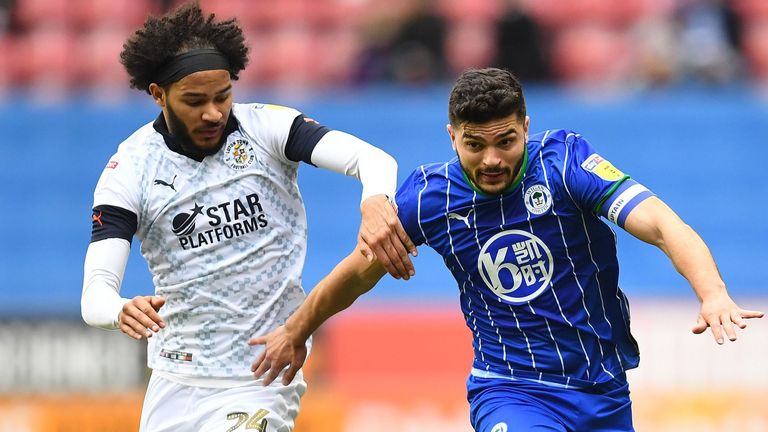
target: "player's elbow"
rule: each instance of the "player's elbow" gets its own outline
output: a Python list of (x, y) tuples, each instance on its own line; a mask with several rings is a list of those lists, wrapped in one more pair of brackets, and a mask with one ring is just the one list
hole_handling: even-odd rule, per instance
[(97, 327), (97, 324), (95, 320), (94, 314), (89, 309), (86, 303), (81, 300), (81, 306), (80, 310), (82, 319), (86, 324), (90, 326)]

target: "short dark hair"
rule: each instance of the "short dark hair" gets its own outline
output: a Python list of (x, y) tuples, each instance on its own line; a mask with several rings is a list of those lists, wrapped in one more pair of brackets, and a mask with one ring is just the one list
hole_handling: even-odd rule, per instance
[(229, 61), (231, 79), (237, 80), (239, 72), (244, 69), (248, 61), (248, 51), (242, 30), (234, 18), (219, 22), (214, 21), (216, 15), (210, 14), (206, 18), (196, 1), (181, 6), (161, 17), (149, 16), (143, 26), (139, 29), (124, 43), (120, 58), (122, 63), (130, 77), (130, 87), (149, 92), (148, 86), (156, 80), (156, 74), (161, 67), (174, 57), (194, 49), (208, 48), (220, 51)]
[(485, 69), (470, 69), (463, 72), (457, 80), (452, 89), (449, 100), (449, 120), (452, 125), (456, 126), (465, 122), (484, 123), (516, 114), (521, 121), (526, 115), (525, 100), (520, 82), (511, 72), (496, 68), (487, 68)]

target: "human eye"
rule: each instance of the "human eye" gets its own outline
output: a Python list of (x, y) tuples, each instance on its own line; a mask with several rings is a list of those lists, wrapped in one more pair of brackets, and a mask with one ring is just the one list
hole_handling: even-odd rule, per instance
[(503, 137), (498, 141), (497, 145), (501, 147), (507, 148), (513, 146), (516, 142), (518, 137), (514, 136), (506, 136), (508, 137)]
[(478, 141), (470, 140), (469, 141), (465, 141), (465, 146), (471, 150), (476, 150), (481, 148), (483, 146)]

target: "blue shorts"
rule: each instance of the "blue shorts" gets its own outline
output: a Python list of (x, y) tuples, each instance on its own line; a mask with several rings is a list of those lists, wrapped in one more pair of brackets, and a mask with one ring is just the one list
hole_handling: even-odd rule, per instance
[(625, 374), (621, 374), (611, 381), (586, 389), (566, 389), (530, 381), (475, 377), (471, 375), (467, 382), (471, 425), (478, 432), (549, 431), (566, 432), (577, 431), (604, 432), (633, 431), (631, 405), (628, 385)]

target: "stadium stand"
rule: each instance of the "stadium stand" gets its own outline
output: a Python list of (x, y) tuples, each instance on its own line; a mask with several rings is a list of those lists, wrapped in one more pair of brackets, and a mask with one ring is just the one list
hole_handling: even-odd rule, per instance
[[(673, 83), (692, 78), (674, 64), (662, 71), (648, 63), (646, 46), (636, 35), (651, 22), (674, 24), (683, 8), (697, 7), (695, 2), (679, 0), (578, 0), (563, 2), (556, 0), (425, 0), (421, 2), (442, 17), (448, 26), (444, 48), (449, 77), (470, 66), (491, 66), (501, 47), (495, 45), (494, 25), (511, 8), (520, 7), (542, 27), (544, 44), (557, 80), (567, 83), (589, 83), (641, 81)], [(252, 86), (297, 86), (301, 88), (338, 86), (353, 83), (362, 55), (370, 48), (364, 35), (378, 22), (388, 27), (387, 32), (395, 34), (415, 3), (400, 0), (383, 3), (371, 0), (200, 0), (203, 8), (220, 16), (237, 17), (247, 31), (254, 54), (251, 68), (244, 73), (244, 82)], [(115, 64), (125, 36), (150, 13), (158, 13), (183, 2), (179, 0), (118, 0), (107, 2), (96, 0), (19, 0), (12, 3), (6, 33), (0, 36), (3, 70), (0, 74), (0, 87), (80, 89), (86, 87), (125, 89), (124, 75)], [(721, 4), (735, 12), (743, 45), (736, 54), (744, 60), (746, 76), (757, 81), (767, 80), (768, 46), (768, 2), (760, 0), (735, 0)], [(373, 80), (397, 80), (397, 73), (372, 75)], [(395, 40), (384, 37), (384, 50), (393, 51)], [(387, 56), (376, 61), (395, 61)], [(679, 62), (666, 56), (664, 61)]]

